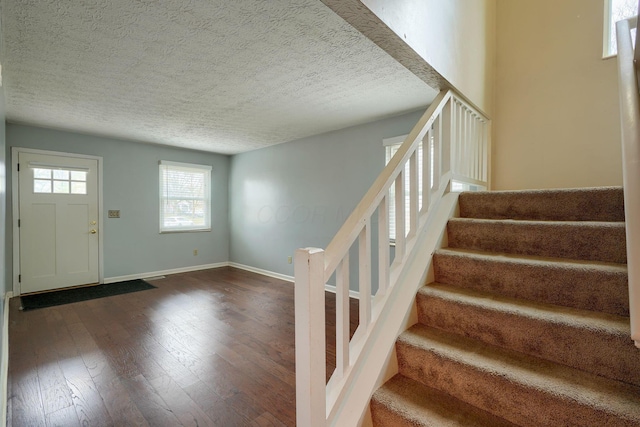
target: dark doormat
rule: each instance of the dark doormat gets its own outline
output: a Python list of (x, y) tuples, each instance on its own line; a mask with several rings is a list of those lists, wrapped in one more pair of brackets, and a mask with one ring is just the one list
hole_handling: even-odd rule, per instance
[(60, 305), (100, 298), (112, 296), (156, 288), (156, 287), (142, 280), (138, 279), (129, 281), (61, 290), (24, 296), (21, 296), (21, 309), (24, 311)]

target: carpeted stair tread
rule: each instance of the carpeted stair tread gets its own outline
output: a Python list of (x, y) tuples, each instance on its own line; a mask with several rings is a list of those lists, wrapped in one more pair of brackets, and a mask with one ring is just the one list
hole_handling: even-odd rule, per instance
[(557, 426), (606, 427), (640, 426), (640, 388), (591, 374), (569, 367), (444, 332), (419, 324), (400, 335), (396, 345), (400, 374), (434, 388), (523, 427), (553, 427)]
[(458, 249), (440, 249), (434, 255), (434, 264), (435, 280), (440, 283), (447, 284), (494, 293), (510, 297), (588, 310), (597, 311), (623, 316), (629, 316), (628, 283), (627, 268), (626, 264), (612, 263), (519, 255)]
[(621, 222), (526, 221), (455, 218), (448, 221), (447, 229), (449, 247), (503, 253), (611, 262), (626, 263), (626, 249), (625, 224)]
[(371, 413), (376, 426), (385, 427), (508, 427), (516, 427), (514, 424), (463, 402), (446, 394), (409, 379), (401, 375), (396, 375), (373, 394), (371, 404)]
[(625, 317), (510, 298), (453, 286), (433, 283), (420, 289), (417, 295), (419, 321), (423, 324), (480, 341), (539, 357), (613, 379), (640, 385), (640, 357), (637, 349), (630, 338), (629, 318)]
[[(440, 422), (430, 413), (442, 400), (487, 413), (522, 427), (640, 427), (640, 354), (630, 338), (628, 280), (623, 192), (621, 187), (463, 193), (459, 197), (459, 218), (450, 219), (447, 228), (448, 248), (436, 251), (433, 260), (434, 282), (420, 289), (416, 297), (419, 323), (400, 335), (396, 343), (399, 374), (373, 396), (372, 409), (375, 425), (398, 426), (448, 425), (451, 416)], [(470, 420), (457, 425), (473, 425), (474, 415)]]
[(460, 216), (466, 218), (552, 220), (569, 221), (611, 221), (615, 222), (624, 221), (624, 204), (622, 187), (601, 187), (599, 188), (555, 189), (545, 190), (473, 192), (464, 192), (459, 196)]

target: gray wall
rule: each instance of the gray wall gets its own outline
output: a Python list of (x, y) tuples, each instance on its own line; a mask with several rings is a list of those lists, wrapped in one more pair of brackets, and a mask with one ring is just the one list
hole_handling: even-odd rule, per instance
[[(101, 156), (104, 162), (103, 191), (104, 203), (101, 212), (104, 217), (104, 260), (105, 278), (230, 261), (287, 275), (293, 275), (293, 265), (287, 263), (287, 256), (293, 256), (296, 248), (308, 246), (325, 247), (385, 165), (382, 139), (408, 133), (423, 113), (418, 111), (399, 116), (299, 140), (230, 157), (219, 155), (8, 123), (6, 130), (6, 152), (9, 166), (11, 147), (18, 147)], [(168, 160), (212, 165), (212, 232), (164, 234), (158, 234), (158, 160)], [(11, 288), (12, 260), (11, 210), (7, 214), (6, 276), (7, 286)], [(121, 209), (121, 219), (108, 219), (105, 213), (110, 209)], [(7, 193), (10, 201), (11, 178), (9, 174)], [(198, 249), (198, 256), (193, 256), (193, 249)]]
[(297, 248), (310, 246), (325, 248), (350, 213), (384, 167), (384, 150), (381, 139), (409, 133), (424, 111), (418, 111), (400, 116), (332, 132), (234, 156), (231, 160), (230, 183), (230, 228), (231, 234), (230, 261), (288, 275), (293, 275), (293, 265), (287, 263), (287, 256), (293, 256)]
[[(221, 155), (125, 141), (14, 124), (7, 124), (7, 160), (10, 155), (10, 147), (20, 147), (99, 156), (103, 157), (104, 172), (103, 179), (103, 192), (104, 204), (101, 209), (104, 220), (104, 268), (105, 278), (229, 261), (228, 194), (229, 156)], [(165, 160), (212, 165), (212, 232), (159, 234), (158, 160)], [(121, 219), (109, 219), (106, 215), (108, 209), (121, 209)], [(8, 240), (11, 248), (11, 227), (7, 226)], [(193, 255), (193, 249), (198, 249), (198, 256)], [(8, 269), (11, 268), (10, 252)], [(11, 224), (11, 217), (6, 224)]]

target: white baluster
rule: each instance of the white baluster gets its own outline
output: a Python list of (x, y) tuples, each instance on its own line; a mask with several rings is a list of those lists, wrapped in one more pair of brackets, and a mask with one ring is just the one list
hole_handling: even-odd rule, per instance
[(349, 283), (349, 254), (348, 252), (338, 266), (336, 273), (336, 370), (337, 380), (343, 377), (349, 365), (350, 316)]
[(378, 208), (378, 240), (379, 283), (377, 294), (382, 295), (386, 293), (389, 285), (389, 259), (390, 255), (389, 228), (389, 217), (388, 194), (386, 194), (382, 199)]
[(429, 207), (431, 196), (431, 174), (432, 152), (432, 142), (434, 133), (434, 129), (430, 128), (423, 139), (423, 156), (422, 169), (423, 167), (422, 176), (422, 206), (421, 213), (426, 213)]
[(405, 231), (405, 184), (404, 182), (406, 169), (402, 169), (395, 181), (395, 252), (394, 263), (403, 261), (404, 256), (406, 236)]
[(409, 180), (410, 178), (409, 197), (409, 234), (410, 238), (416, 235), (418, 220), (418, 150), (416, 149), (411, 156), (409, 160), (410, 169)]

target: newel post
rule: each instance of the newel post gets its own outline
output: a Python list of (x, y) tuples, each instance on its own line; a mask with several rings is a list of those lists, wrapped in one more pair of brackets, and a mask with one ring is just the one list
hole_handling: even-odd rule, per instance
[(326, 360), (325, 337), (325, 313), (324, 250), (315, 248), (296, 249), (294, 266), (295, 284), (295, 325), (296, 385), (296, 417), (298, 426), (317, 427), (326, 425)]

